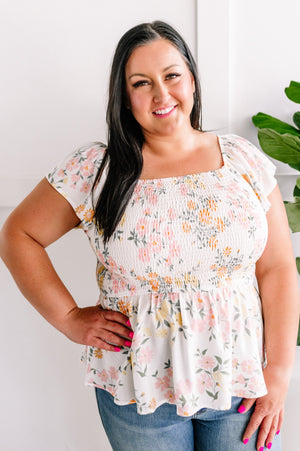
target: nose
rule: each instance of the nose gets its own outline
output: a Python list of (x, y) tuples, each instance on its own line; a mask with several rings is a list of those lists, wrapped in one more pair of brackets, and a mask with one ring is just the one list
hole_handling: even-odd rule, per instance
[(153, 101), (156, 103), (163, 103), (169, 96), (168, 88), (167, 87), (164, 83), (160, 82), (161, 83), (156, 83), (153, 88)]

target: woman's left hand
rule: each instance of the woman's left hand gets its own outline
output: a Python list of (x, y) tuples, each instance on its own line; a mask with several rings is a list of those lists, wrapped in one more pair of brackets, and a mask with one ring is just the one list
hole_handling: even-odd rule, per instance
[(262, 451), (264, 447), (271, 448), (275, 434), (279, 433), (282, 425), (284, 414), (284, 403), (288, 387), (289, 379), (289, 375), (286, 370), (272, 366), (267, 366), (264, 371), (264, 376), (268, 392), (265, 396), (259, 398), (253, 399), (244, 398), (241, 405), (245, 407), (244, 414), (253, 406), (255, 402), (255, 407), (242, 439), (245, 444), (251, 437), (255, 431), (259, 428), (257, 443), (257, 450)]

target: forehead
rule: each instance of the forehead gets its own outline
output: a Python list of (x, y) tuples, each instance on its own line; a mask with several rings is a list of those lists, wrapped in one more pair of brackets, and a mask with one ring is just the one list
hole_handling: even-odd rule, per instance
[(150, 70), (156, 69), (161, 70), (171, 65), (176, 64), (187, 67), (184, 59), (181, 54), (174, 45), (173, 45), (168, 41), (164, 39), (159, 39), (136, 48), (132, 53), (128, 60), (125, 69), (127, 77), (128, 76), (135, 72), (141, 72), (145, 73), (147, 69)]

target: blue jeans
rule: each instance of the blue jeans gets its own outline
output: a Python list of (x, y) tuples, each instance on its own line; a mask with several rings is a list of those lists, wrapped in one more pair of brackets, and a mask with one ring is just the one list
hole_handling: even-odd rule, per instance
[[(135, 404), (120, 406), (114, 403), (112, 395), (103, 389), (95, 388), (99, 412), (105, 430), (111, 445), (114, 451), (256, 451), (256, 445), (257, 433), (252, 436), (247, 445), (242, 443), (242, 436), (253, 410), (241, 415), (237, 410), (243, 398), (233, 397), (231, 409), (227, 410), (201, 409), (191, 417), (183, 417), (176, 415), (176, 405), (166, 403), (157, 408), (154, 413), (143, 415), (138, 414)], [(275, 436), (272, 447), (272, 451), (281, 451), (280, 436)]]

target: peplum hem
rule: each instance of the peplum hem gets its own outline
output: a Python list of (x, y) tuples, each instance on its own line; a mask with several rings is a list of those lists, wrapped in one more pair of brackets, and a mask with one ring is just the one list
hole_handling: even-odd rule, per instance
[(179, 416), (191, 416), (202, 408), (229, 409), (232, 396), (255, 398), (266, 394), (266, 388), (263, 376), (263, 367), (264, 363), (261, 306), (256, 287), (246, 279), (239, 279), (229, 287), (222, 287), (200, 292), (155, 293), (132, 296), (127, 306), (122, 298), (102, 298), (99, 303), (105, 308), (121, 311), (130, 317), (134, 335), (131, 348), (122, 348), (120, 354), (90, 347), (85, 349), (86, 372), (85, 385), (97, 387), (106, 390), (114, 396), (114, 402), (119, 405), (136, 403), (138, 414), (148, 414), (153, 412), (164, 403), (176, 404)]

